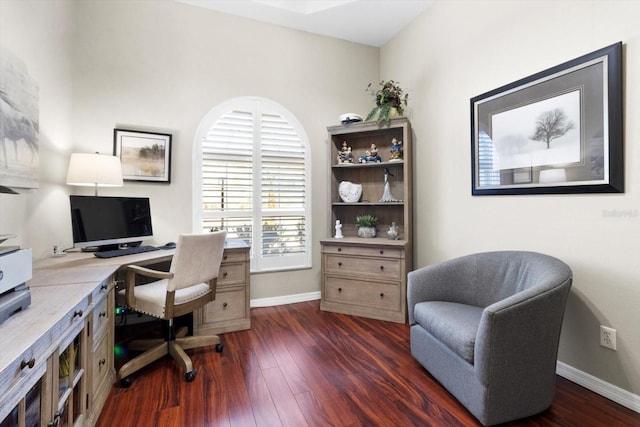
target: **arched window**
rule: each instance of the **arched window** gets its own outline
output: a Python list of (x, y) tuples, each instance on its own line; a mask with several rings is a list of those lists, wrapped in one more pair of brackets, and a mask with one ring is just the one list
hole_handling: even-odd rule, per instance
[(251, 245), (251, 270), (255, 272), (311, 267), (311, 168), (309, 143), (306, 134), (297, 119), (281, 105), (263, 98), (243, 97), (224, 102), (211, 110), (201, 122), (195, 137), (194, 180), (195, 198), (194, 221), (203, 231), (226, 229), (229, 237), (242, 239)]

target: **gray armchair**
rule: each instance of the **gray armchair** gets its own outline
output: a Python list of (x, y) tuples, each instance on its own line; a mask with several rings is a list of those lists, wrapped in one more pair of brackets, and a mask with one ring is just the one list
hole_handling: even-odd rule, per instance
[(565, 306), (572, 280), (572, 272), (566, 264), (556, 258), (533, 252), (502, 251), (473, 254), (425, 267), (408, 274), (408, 310), (412, 356), (422, 365), (484, 425), (493, 425), (536, 414), (551, 406), (555, 388), (555, 372), (559, 339)]

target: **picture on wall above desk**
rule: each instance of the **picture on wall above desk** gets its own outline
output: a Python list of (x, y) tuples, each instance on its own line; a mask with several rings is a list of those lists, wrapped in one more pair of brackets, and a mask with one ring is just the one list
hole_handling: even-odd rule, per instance
[(472, 195), (606, 193), (624, 192), (622, 108), (622, 43), (620, 42), (470, 99), (471, 101)]
[(3, 48), (0, 52), (0, 107), (0, 186), (6, 189), (1, 192), (13, 192), (6, 187), (29, 188), (38, 188), (39, 149), (39, 85), (30, 75), (25, 64), (19, 59)]
[(171, 149), (172, 135), (170, 134), (131, 130), (114, 129), (114, 155), (121, 159), (123, 179), (127, 181), (143, 181), (169, 183), (171, 172)]

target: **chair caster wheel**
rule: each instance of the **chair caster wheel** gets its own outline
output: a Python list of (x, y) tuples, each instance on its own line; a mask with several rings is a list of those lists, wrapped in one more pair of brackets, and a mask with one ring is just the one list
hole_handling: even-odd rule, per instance
[(121, 379), (120, 382), (120, 386), (123, 388), (129, 388), (132, 383), (132, 378), (129, 376), (126, 377)]
[(186, 382), (191, 382), (195, 379), (196, 373), (196, 371), (192, 371), (185, 373), (185, 378)]
[(215, 347), (215, 351), (219, 353), (223, 351), (224, 347), (224, 344), (222, 343), (217, 343)]

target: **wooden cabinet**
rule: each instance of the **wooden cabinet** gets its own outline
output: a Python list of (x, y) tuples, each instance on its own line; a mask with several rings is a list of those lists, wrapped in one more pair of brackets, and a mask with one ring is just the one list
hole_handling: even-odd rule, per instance
[[(113, 348), (112, 306), (112, 281), (110, 277), (104, 281), (75, 283), (61, 270), (41, 274), (42, 280), (35, 279), (31, 286), (32, 304), (28, 309), (11, 317), (0, 328), (0, 342), (13, 344), (0, 354), (0, 382), (3, 386), (0, 402), (0, 427), (41, 426), (78, 426), (93, 425), (103, 405), (114, 378), (113, 363), (108, 361)], [(105, 373), (100, 384), (93, 380), (98, 376), (93, 369), (99, 358), (105, 358)], [(103, 396), (101, 401), (97, 396)]]
[(87, 388), (89, 407), (87, 425), (95, 425), (115, 378), (114, 357), (114, 317), (115, 309), (114, 299), (115, 285), (112, 279), (98, 287), (92, 294), (93, 308), (88, 331), (90, 331), (88, 371), (89, 384)]
[(241, 330), (250, 329), (250, 279), (249, 256), (249, 246), (241, 240), (229, 240), (224, 252), (217, 283), (216, 299), (194, 313), (194, 335), (212, 335)]
[[(406, 118), (391, 119), (389, 126), (379, 126), (374, 122), (329, 127), (330, 165), (329, 199), (330, 203), (328, 228), (333, 237), (321, 240), (322, 254), (322, 290), (321, 309), (398, 322), (406, 322), (406, 273), (412, 269), (412, 161), (411, 126)], [(356, 216), (369, 213), (379, 219), (376, 238), (357, 237)], [(362, 186), (362, 196), (356, 201), (342, 199), (338, 190), (341, 182), (348, 182)], [(349, 147), (354, 163), (345, 163), (338, 160), (343, 147)], [(390, 240), (387, 236), (387, 231), (393, 223), (399, 228), (399, 239)], [(377, 147), (378, 161), (365, 158), (373, 143)], [(392, 150), (402, 141), (402, 158), (392, 158)], [(335, 226), (337, 220), (341, 221), (343, 238), (335, 238)]]

